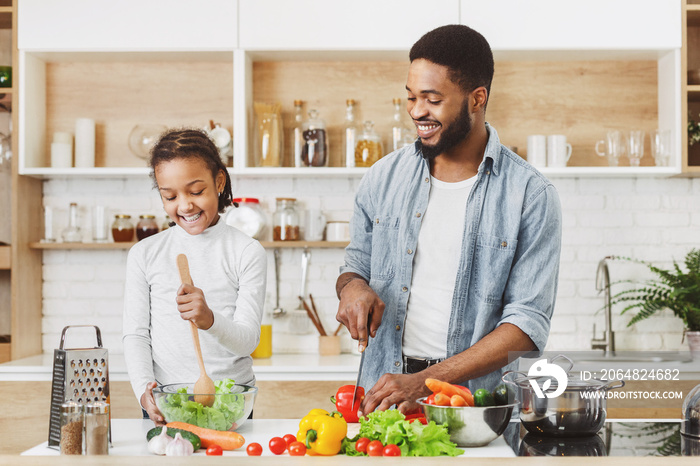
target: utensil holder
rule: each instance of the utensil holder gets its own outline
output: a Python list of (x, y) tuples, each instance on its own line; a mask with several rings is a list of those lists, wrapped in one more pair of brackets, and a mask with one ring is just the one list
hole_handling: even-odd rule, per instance
[(339, 355), (341, 352), (341, 339), (339, 335), (325, 335), (327, 336), (319, 335), (319, 354), (322, 356), (330, 356)]

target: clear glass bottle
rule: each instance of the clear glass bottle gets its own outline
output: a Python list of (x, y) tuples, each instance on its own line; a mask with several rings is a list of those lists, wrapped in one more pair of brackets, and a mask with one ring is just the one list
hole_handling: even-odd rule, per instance
[(347, 167), (355, 167), (355, 150), (357, 142), (357, 126), (355, 120), (354, 110), (355, 102), (352, 98), (346, 101), (346, 113), (344, 125), (343, 142), (344, 150), (342, 164)]
[(303, 100), (294, 100), (294, 109), (295, 107), (294, 121), (292, 133), (291, 149), (290, 153), (293, 158), (291, 161), (291, 165), (295, 167), (303, 167), (302, 158), (302, 154), (304, 143), (302, 135), (303, 114), (302, 108), (303, 104)]
[(302, 150), (302, 165), (308, 167), (324, 167), (328, 166), (328, 143), (325, 122), (319, 118), (318, 111), (313, 109), (309, 111), (309, 119), (304, 122), (302, 126), (302, 136), (304, 143)]
[(67, 401), (61, 405), (60, 412), (60, 455), (81, 455), (83, 451), (83, 405), (73, 401)]
[(62, 232), (62, 237), (64, 242), (69, 243), (73, 243), (82, 242), (82, 238), (79, 226), (77, 226), (78, 222), (77, 215), (78, 217), (78, 210), (77, 203), (71, 203), (69, 209), (69, 225)]
[(276, 210), (273, 216), (273, 241), (295, 241), (299, 240), (299, 216), (296, 207), (296, 198), (276, 198)]
[(115, 219), (111, 227), (112, 231), (112, 235), (115, 242), (129, 242), (133, 241), (135, 229), (133, 224), (130, 219), (132, 219), (130, 215), (119, 214), (115, 215)]
[(365, 121), (363, 127), (363, 131), (359, 137), (355, 153), (355, 165), (358, 167), (369, 167), (377, 161), (383, 156), (383, 149), (381, 139), (374, 129), (372, 121)]
[(92, 403), (88, 403), (85, 408), (85, 451), (87, 455), (109, 455), (109, 433), (110, 423), (109, 404), (101, 401), (97, 401)]
[(416, 137), (415, 130), (408, 126), (403, 120), (403, 118), (405, 111), (401, 106), (401, 98), (395, 98), (391, 101), (394, 109), (391, 125), (390, 151), (394, 151), (411, 144), (415, 141)]
[(151, 236), (159, 232), (159, 229), (154, 215), (140, 215), (139, 220), (136, 227), (136, 236), (139, 241), (149, 236)]

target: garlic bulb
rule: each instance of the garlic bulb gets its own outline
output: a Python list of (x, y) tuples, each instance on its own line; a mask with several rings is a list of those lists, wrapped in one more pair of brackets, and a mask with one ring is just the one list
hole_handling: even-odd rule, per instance
[(152, 438), (148, 443), (148, 451), (157, 455), (166, 455), (166, 448), (174, 439), (167, 434), (167, 427), (162, 427), (160, 434)]
[(193, 454), (194, 450), (193, 446), (191, 442), (182, 438), (181, 434), (178, 432), (175, 437), (167, 446), (165, 450), (166, 456), (189, 456)]

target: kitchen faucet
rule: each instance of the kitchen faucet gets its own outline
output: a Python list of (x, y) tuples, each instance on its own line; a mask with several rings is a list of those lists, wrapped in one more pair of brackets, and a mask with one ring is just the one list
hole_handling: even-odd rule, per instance
[(598, 292), (604, 292), (605, 327), (604, 338), (596, 338), (596, 325), (593, 326), (593, 337), (591, 341), (592, 349), (600, 349), (604, 350), (605, 354), (613, 354), (615, 351), (614, 332), (612, 330), (612, 308), (610, 286), (610, 278), (607, 260), (615, 258), (613, 256), (607, 256), (599, 262), (596, 275), (596, 288)]

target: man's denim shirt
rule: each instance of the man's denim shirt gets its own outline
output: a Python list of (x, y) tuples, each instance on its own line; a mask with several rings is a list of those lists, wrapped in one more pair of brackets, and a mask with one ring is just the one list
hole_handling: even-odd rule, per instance
[[(503, 323), (514, 324), (530, 337), (540, 353), (545, 348), (556, 296), (561, 243), (561, 210), (558, 195), (553, 185), (527, 162), (501, 144), (496, 131), (486, 123), (489, 138), (483, 159), (478, 169), (477, 180), (469, 194), (462, 247), (458, 252), (460, 261), (455, 284), (446, 353), (450, 357), (466, 350)], [(369, 341), (361, 386), (370, 389), (383, 373), (402, 373), (402, 340), (413, 267), (413, 260), (422, 219), (428, 204), (430, 185), (429, 166), (415, 144), (394, 152), (375, 163), (362, 179), (356, 197), (351, 227), (351, 242), (346, 249), (345, 264), (339, 272), (353, 272), (364, 277), (386, 305), (381, 325), (375, 338)], [(512, 363), (502, 369), (468, 382), (469, 389), (485, 388), (492, 389), (500, 383), (501, 373), (516, 366)]]

